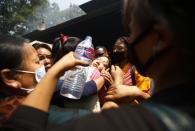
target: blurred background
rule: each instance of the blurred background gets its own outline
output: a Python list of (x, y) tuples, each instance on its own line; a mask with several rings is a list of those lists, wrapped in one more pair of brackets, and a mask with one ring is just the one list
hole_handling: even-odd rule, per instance
[(20, 35), (31, 40), (32, 41), (36, 40), (48, 43), (52, 43), (54, 38), (58, 36), (62, 33), (71, 36), (75, 36), (79, 37), (83, 39), (87, 35), (91, 35), (95, 46), (100, 45), (104, 45), (109, 49), (115, 40), (120, 36), (124, 35), (121, 17), (121, 1), (117, 0), (35, 0), (0, 0), (0, 32), (4, 34)]

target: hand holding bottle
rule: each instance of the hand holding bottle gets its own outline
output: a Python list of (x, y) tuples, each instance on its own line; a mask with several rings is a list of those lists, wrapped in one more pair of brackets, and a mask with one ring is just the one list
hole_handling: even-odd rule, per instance
[(84, 66), (88, 65), (88, 63), (82, 60), (76, 59), (74, 55), (74, 52), (71, 52), (61, 58), (55, 65), (52, 66), (56, 69), (56, 72), (60, 72), (59, 74), (60, 76), (63, 72), (64, 74), (64, 71), (68, 70), (78, 65), (82, 65)]

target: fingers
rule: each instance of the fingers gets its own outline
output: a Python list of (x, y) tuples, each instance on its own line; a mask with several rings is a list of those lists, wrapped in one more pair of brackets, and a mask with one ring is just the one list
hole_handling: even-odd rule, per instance
[(89, 65), (89, 63), (82, 60), (80, 60), (76, 59), (76, 65), (80, 65), (87, 66)]
[(113, 65), (112, 64), (111, 69), (112, 74), (118, 72), (122, 72), (121, 68), (119, 66)]
[(109, 95), (114, 95), (115, 90), (109, 90), (109, 92), (108, 90), (106, 94)]
[(140, 92), (139, 96), (145, 99), (146, 99), (150, 98), (150, 95), (149, 94), (144, 92)]
[(109, 71), (109, 67), (108, 69), (104, 69), (106, 68), (104, 67), (101, 72), (103, 73), (107, 72), (106, 73), (110, 74)]
[(111, 72), (114, 72), (115, 70), (115, 66), (113, 64), (111, 67)]
[(113, 80), (111, 78), (107, 79), (109, 78), (105, 78), (107, 81), (108, 82), (111, 84), (113, 83)]
[(111, 80), (110, 76), (105, 75), (101, 75), (105, 78), (103, 79), (110, 80)]
[(116, 90), (116, 88), (110, 88), (107, 92), (105, 98), (105, 99), (109, 100), (113, 100), (116, 99), (116, 93), (117, 95)]
[(110, 76), (109, 72), (104, 72), (106, 73), (101, 73), (101, 76), (103, 76), (105, 80), (109, 82), (111, 85), (113, 82), (111, 75)]
[(109, 68), (107, 69), (103, 68), (101, 72), (101, 76), (103, 76), (105, 80), (111, 84), (113, 83), (113, 80), (111, 74), (109, 72)]
[(112, 101), (108, 101), (106, 102), (105, 102), (102, 108), (102, 110), (114, 108), (119, 108), (119, 105), (116, 103)]
[(85, 66), (89, 64), (88, 63), (82, 60), (77, 59), (74, 55), (74, 52), (69, 52), (69, 53), (63, 56), (56, 64), (57, 64), (59, 68), (65, 68), (63, 70), (71, 69), (72, 68), (76, 66), (77, 65), (81, 65)]
[(111, 70), (114, 70), (112, 71), (120, 69), (120, 67), (116, 65), (112, 65), (111, 68)]
[(120, 69), (119, 66), (115, 66), (115, 70), (119, 70)]
[(107, 100), (114, 100), (116, 98), (112, 95), (106, 95), (105, 98)]
[(107, 94), (109, 94), (113, 92), (113, 91), (117, 89), (116, 87), (112, 87), (108, 89), (110, 90), (107, 91)]
[(111, 78), (111, 75), (107, 73), (101, 73), (101, 76), (109, 78), (110, 76)]
[(105, 67), (101, 72), (101, 74), (102, 76), (111, 77), (110, 72), (109, 74), (108, 70), (105, 70)]
[(105, 72), (106, 71), (104, 66), (102, 70), (101, 71), (101, 72)]
[(118, 74), (122, 74), (123, 73), (122, 69), (118, 66), (115, 66), (115, 70)]

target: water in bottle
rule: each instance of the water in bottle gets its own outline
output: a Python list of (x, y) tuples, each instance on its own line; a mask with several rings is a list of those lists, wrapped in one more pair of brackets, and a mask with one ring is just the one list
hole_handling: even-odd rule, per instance
[[(82, 66), (76, 66), (76, 67), (70, 70), (66, 71), (64, 75), (64, 80), (61, 89), (60, 94), (63, 96), (73, 99), (79, 99), (81, 98), (84, 87), (84, 85), (86, 81), (87, 77), (86, 68)], [(92, 42), (92, 38), (89, 36), (87, 36), (84, 40), (77, 45), (74, 55), (77, 59), (83, 60), (88, 63), (92, 62), (92, 61), (94, 57), (94, 48)]]
[(86, 80), (86, 73), (84, 67), (76, 67), (72, 69), (67, 71), (65, 74), (64, 81), (62, 85), (62, 87), (60, 93), (62, 96), (73, 99), (80, 99), (82, 94), (84, 85)]

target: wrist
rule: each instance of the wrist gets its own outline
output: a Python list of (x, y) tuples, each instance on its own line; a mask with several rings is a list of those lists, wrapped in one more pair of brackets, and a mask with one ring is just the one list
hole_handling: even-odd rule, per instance
[(52, 67), (47, 71), (47, 73), (46, 74), (54, 78), (58, 78), (60, 75), (59, 76), (60, 72), (59, 74), (60, 71), (59, 70)]
[(122, 85), (123, 83), (123, 81), (121, 80), (114, 80), (114, 84), (117, 85)]
[(99, 78), (103, 80), (104, 81), (105, 81), (105, 77), (102, 75), (101, 74)]

